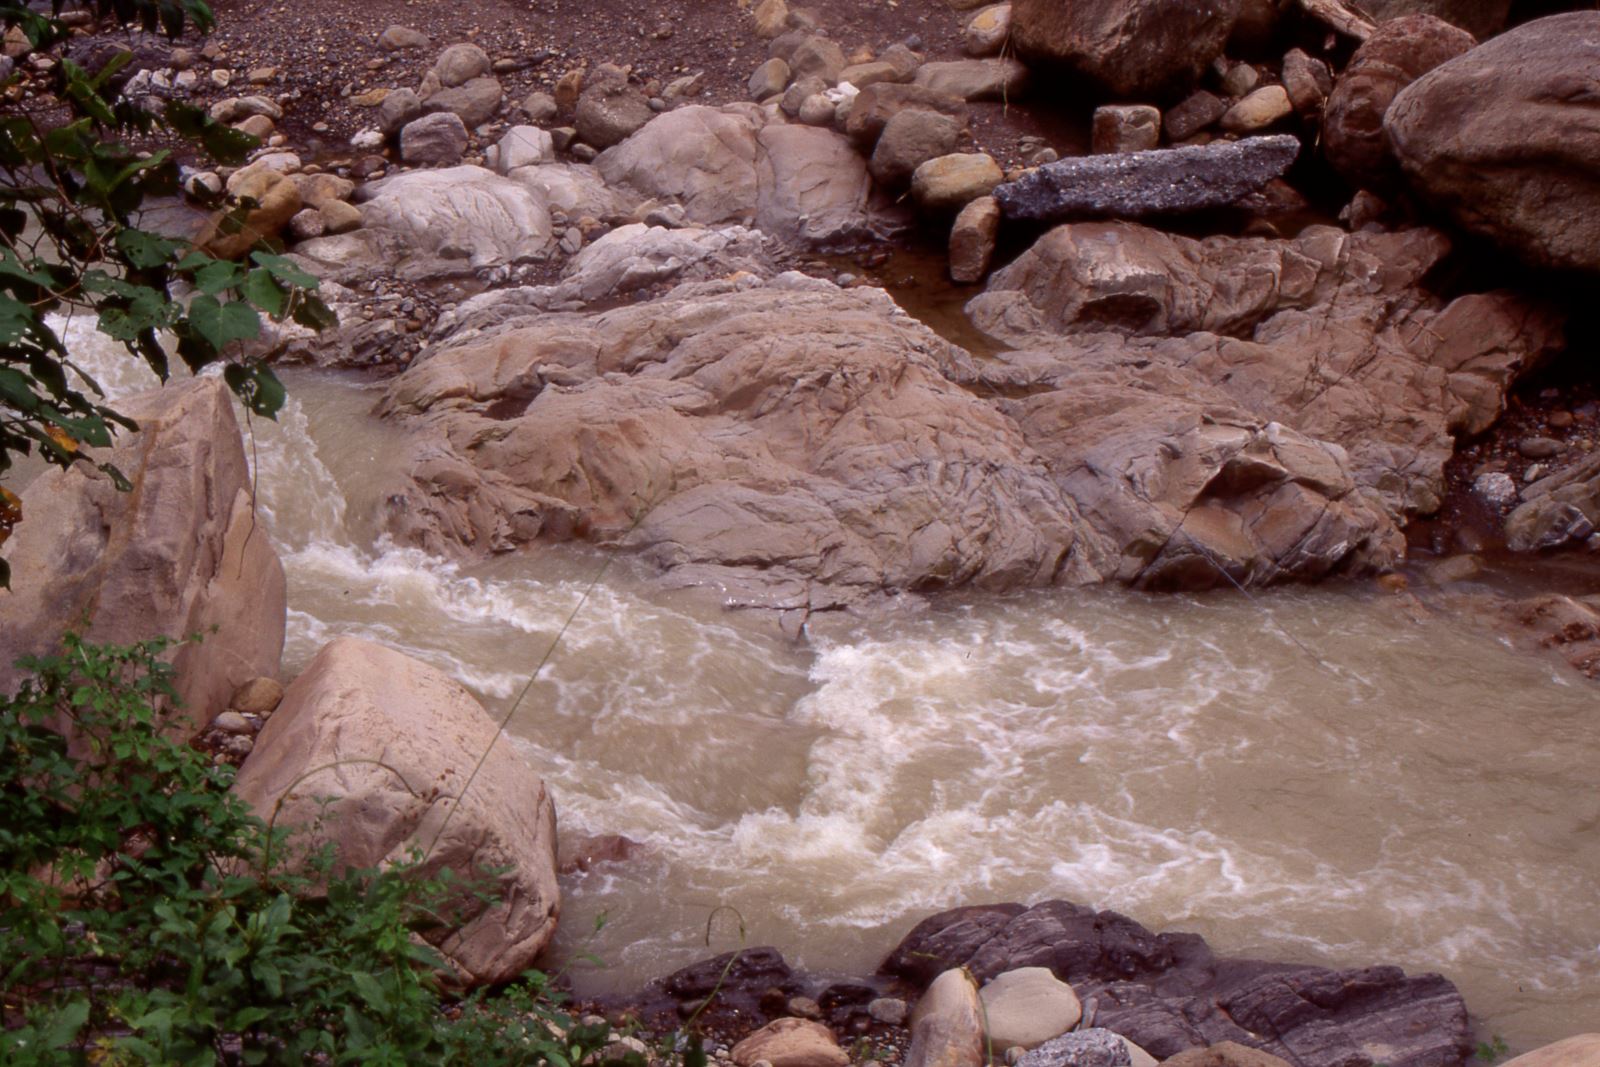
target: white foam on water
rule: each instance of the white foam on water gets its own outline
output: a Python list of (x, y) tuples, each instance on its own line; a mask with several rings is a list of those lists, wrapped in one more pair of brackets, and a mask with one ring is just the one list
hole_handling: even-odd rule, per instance
[[(468, 566), (387, 543), (354, 514), (372, 456), (341, 439), (324, 451), (328, 395), (360, 387), (307, 375), (290, 382), (290, 401), (274, 427), (256, 419), (261, 511), (290, 576), (289, 670), (338, 633), (372, 636), (437, 666), (478, 692), (492, 715), (504, 716), (575, 606), (589, 597), (511, 722), (519, 747), (556, 794), (563, 834), (620, 832), (646, 846), (639, 858), (568, 879), (561, 946), (609, 959), (613, 972), (582, 978), (593, 988), (627, 986), (703, 956), (706, 918), (722, 904), (738, 907), (753, 943), (773, 943), (808, 965), (870, 969), (917, 918), (955, 904), (1064, 897), (1121, 910), (1154, 927), (1196, 929), (1225, 951), (1347, 965), (1384, 961), (1447, 972), (1507, 1040), (1529, 1042), (1600, 1025), (1600, 900), (1592, 889), (1600, 854), (1595, 691), (1451, 619), (1414, 620), (1384, 599), (1336, 589), (1276, 593), (1258, 603), (1231, 596), (1155, 598), (1115, 591), (1060, 590), (1010, 598), (949, 599), (923, 614), (853, 624), (818, 621), (813, 646), (798, 649), (758, 623), (657, 594), (619, 566), (588, 591), (603, 559), (580, 551)], [(92, 337), (80, 346), (97, 374), (132, 389), (93, 359)], [(349, 423), (371, 402), (356, 395), (338, 409)], [(597, 939), (582, 933), (602, 910), (611, 917)]]

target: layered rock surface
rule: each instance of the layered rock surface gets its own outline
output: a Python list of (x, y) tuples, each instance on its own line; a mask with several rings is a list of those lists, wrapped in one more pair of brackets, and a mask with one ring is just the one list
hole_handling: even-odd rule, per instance
[(157, 636), (180, 640), (197, 633), (205, 635), (202, 644), (185, 644), (172, 653), (185, 733), (194, 734), (226, 706), (237, 685), (256, 677), (276, 675), (284, 643), (286, 586), (282, 567), (253, 511), (250, 477), (231, 397), (219, 379), (205, 378), (131, 398), (117, 406), (142, 426), (97, 460), (115, 465), (132, 484), (132, 492), (119, 492), (109, 478), (83, 465), (42, 473), (22, 495), (23, 520), (7, 545), (12, 591), (0, 591), (0, 691), (11, 692), (19, 679), (12, 662), (20, 656), (47, 654), (69, 626), (90, 641), (123, 645)]
[(443, 931), (435, 936), (439, 950), (467, 983), (482, 984), (510, 981), (526, 970), (555, 932), (560, 899), (556, 881), (554, 805), (540, 780), (466, 690), (433, 668), (387, 648), (357, 638), (340, 638), (325, 646), (288, 689), (238, 774), (233, 790), (263, 818), (333, 843), (339, 862), (357, 868), (406, 861), (414, 848), (422, 854), (420, 877), (433, 877), (447, 869), (466, 880), (490, 878), (497, 884), (499, 900), (490, 907), (469, 890), (462, 892)]

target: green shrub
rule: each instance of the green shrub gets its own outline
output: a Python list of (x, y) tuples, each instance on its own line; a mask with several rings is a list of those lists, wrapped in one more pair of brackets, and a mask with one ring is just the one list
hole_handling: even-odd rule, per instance
[(270, 863), (269, 829), (227, 790), (234, 772), (161, 732), (154, 706), (173, 697), (162, 641), (121, 648), (91, 646), (69, 635), (59, 655), (26, 662), (32, 676), (15, 697), (0, 704), (0, 985), (5, 991), (0, 1063), (162, 1063), (551, 1064), (572, 1067), (606, 1043), (606, 1027), (578, 1027), (558, 1009), (559, 999), (537, 973), (509, 991), (452, 1001), (441, 986), (446, 965), (422, 936), (449, 923), (448, 903), (492, 888), (415, 877), (416, 861), (379, 870), (344, 870), (324, 848), (299, 872)]

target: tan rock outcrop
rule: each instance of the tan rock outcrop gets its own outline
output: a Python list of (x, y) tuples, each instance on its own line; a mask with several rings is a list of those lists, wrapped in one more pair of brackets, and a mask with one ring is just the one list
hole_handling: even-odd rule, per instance
[(436, 939), (436, 946), (469, 985), (508, 981), (524, 971), (554, 934), (560, 905), (556, 874), (554, 805), (539, 778), (468, 691), (433, 668), (380, 645), (347, 636), (328, 643), (290, 686), (238, 774), (233, 790), (264, 819), (307, 830), (303, 845), (330, 840), (342, 864), (366, 868), (406, 860), (413, 849), (422, 850), (421, 877), (448, 869), (468, 879), (493, 874), (500, 898), (491, 907), (467, 892), (456, 901), (456, 921)]
[(172, 653), (185, 733), (193, 734), (226, 706), (236, 687), (253, 677), (277, 674), (284, 640), (285, 582), (282, 567), (252, 509), (249, 475), (232, 399), (218, 378), (206, 378), (168, 386), (118, 404), (142, 426), (97, 460), (115, 465), (133, 484), (132, 492), (119, 492), (108, 478), (82, 465), (41, 474), (22, 495), (24, 519), (7, 545), (12, 571), (12, 592), (0, 592), (0, 689), (11, 691), (18, 678), (11, 664), (18, 656), (46, 653), (69, 626), (91, 641), (124, 644), (159, 636), (179, 639), (203, 633), (203, 643), (181, 646)]

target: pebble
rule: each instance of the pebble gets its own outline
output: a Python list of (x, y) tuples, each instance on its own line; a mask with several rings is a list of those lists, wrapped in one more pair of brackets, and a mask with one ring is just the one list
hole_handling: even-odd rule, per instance
[(817, 1020), (822, 1017), (822, 1010), (817, 1001), (811, 998), (802, 996), (797, 996), (789, 999), (787, 1006), (788, 1013), (793, 1016), (808, 1019)]
[(868, 1004), (868, 1013), (873, 1020), (886, 1025), (897, 1026), (904, 1024), (908, 1011), (907, 1004), (903, 999), (890, 997), (876, 998)]
[(1574, 424), (1575, 418), (1570, 411), (1558, 410), (1550, 413), (1546, 420), (1549, 426), (1554, 429), (1568, 429)]

